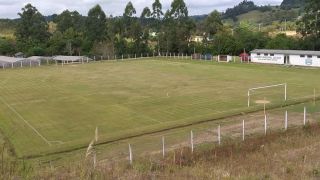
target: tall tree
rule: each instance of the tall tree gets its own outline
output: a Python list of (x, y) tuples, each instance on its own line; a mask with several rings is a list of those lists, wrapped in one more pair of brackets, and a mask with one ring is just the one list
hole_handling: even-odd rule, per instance
[(136, 10), (133, 5), (131, 1), (129, 1), (125, 8), (125, 10), (123, 16), (126, 17), (131, 17), (136, 14)]
[(176, 52), (185, 53), (189, 51), (189, 42), (191, 35), (192, 31), (195, 29), (195, 25), (194, 21), (191, 20), (188, 15), (188, 10), (184, 1), (182, 0), (174, 0), (171, 5), (171, 9), (166, 12), (164, 20), (165, 21), (165, 25), (164, 29), (165, 33), (163, 34), (161, 39), (162, 39), (166, 40), (161, 42), (166, 48), (167, 51), (171, 51)]
[(91, 9), (89, 10), (85, 25), (86, 31), (86, 36), (90, 43), (98, 42), (101, 42), (105, 40), (106, 38), (107, 33), (106, 16), (100, 5), (96, 5)]
[(151, 12), (149, 8), (147, 7), (145, 7), (142, 12), (140, 18), (142, 18), (142, 19), (151, 17)]
[(215, 10), (216, 11), (211, 12), (207, 18), (205, 19), (204, 24), (205, 35), (205, 39), (206, 41), (209, 37), (210, 39), (222, 28), (223, 24), (221, 18), (221, 16), (219, 12)]
[(28, 4), (23, 8), (22, 9), (22, 13), (17, 13), (20, 17), (16, 30), (15, 34), (19, 45), (19, 49), (25, 52), (31, 47), (38, 46), (43, 46), (43, 45), (47, 40), (49, 36), (47, 23), (41, 13), (35, 7), (30, 4)]
[(184, 1), (185, 0), (174, 0), (171, 5), (170, 15), (174, 18), (177, 19), (188, 18), (188, 10), (186, 5)]
[(151, 14), (154, 19), (156, 20), (154, 26), (153, 26), (157, 33), (157, 45), (158, 49), (157, 50), (159, 55), (160, 53), (160, 36), (159, 31), (161, 28), (161, 17), (163, 16), (162, 5), (159, 0), (155, 0), (153, 4), (152, 5), (152, 14)]
[(155, 0), (155, 1), (152, 5), (152, 11), (153, 9), (151, 16), (152, 14), (152, 17), (158, 20), (160, 20), (162, 15), (163, 15), (162, 6), (162, 5), (159, 0)]
[(67, 29), (72, 28), (77, 31), (82, 31), (83, 22), (82, 19), (83, 19), (81, 15), (76, 11), (70, 12), (69, 10), (65, 10), (54, 19), (55, 23), (57, 23), (57, 30), (63, 32), (65, 32)]

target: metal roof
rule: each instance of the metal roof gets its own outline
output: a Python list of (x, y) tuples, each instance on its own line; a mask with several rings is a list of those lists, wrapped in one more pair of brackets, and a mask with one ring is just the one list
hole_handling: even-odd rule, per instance
[[(53, 60), (62, 61), (79, 61), (83, 60), (86, 61), (87, 59), (87, 57), (83, 56), (57, 56), (53, 57)], [(88, 58), (88, 60), (93, 60), (90, 58)]]
[(52, 57), (38, 56), (30, 56), (32, 57), (28, 57), (27, 60), (38, 61), (43, 60), (52, 59)]
[(4, 56), (0, 56), (0, 63), (14, 63), (20, 61), (25, 60), (25, 58), (19, 58)]
[(307, 55), (320, 56), (320, 51), (312, 51), (296, 50), (281, 50), (265, 49), (256, 49), (250, 52), (253, 53), (261, 53), (276, 54), (293, 55)]

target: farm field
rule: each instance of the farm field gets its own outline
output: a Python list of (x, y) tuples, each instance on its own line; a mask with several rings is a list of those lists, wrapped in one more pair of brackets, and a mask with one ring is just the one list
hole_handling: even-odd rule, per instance
[(225, 64), (206, 62), (149, 59), (132, 61), (96, 63), (60, 66), (45, 66), (38, 68), (31, 68), (11, 69), (0, 71), (0, 127), (3, 134), (9, 141), (18, 157), (28, 157), (76, 149), (85, 148), (94, 136), (96, 126), (99, 130), (99, 143), (107, 142), (132, 136), (227, 116), (262, 108), (262, 105), (255, 104), (255, 100), (266, 100), (270, 102), (267, 106), (284, 104), (283, 95), (283, 87), (279, 87), (260, 91), (252, 95), (252, 108), (247, 108), (247, 92), (249, 88), (260, 86), (284, 83), (288, 83), (288, 101), (302, 101), (306, 98), (313, 98), (313, 89), (320, 89), (320, 84), (317, 78), (320, 74), (319, 69), (313, 69), (252, 64), (239, 64), (235, 63)]

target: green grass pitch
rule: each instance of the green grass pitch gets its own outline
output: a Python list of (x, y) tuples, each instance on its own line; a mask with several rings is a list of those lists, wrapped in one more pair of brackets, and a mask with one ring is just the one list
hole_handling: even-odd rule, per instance
[[(151, 132), (172, 127), (242, 112), (247, 111), (247, 89), (254, 87), (288, 82), (288, 99), (295, 99), (313, 95), (313, 88), (320, 89), (319, 77), (320, 69), (292, 68), (277, 66), (251, 64), (219, 63), (187, 61), (160, 60), (147, 59), (133, 61), (111, 62), (58, 66), (45, 66), (37, 68), (28, 68), (0, 70), (0, 126), (2, 134), (9, 140), (18, 157), (46, 154), (86, 147), (94, 136), (95, 128), (98, 127), (100, 143), (147, 132)], [(262, 90), (252, 95), (252, 105), (257, 100), (265, 98), (274, 104), (283, 102), (283, 87)]]

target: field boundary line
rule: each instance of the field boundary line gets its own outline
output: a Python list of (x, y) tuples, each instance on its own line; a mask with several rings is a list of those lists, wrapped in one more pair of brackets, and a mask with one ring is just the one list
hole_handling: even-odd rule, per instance
[(1, 102), (4, 104), (13, 112), (22, 120), (38, 135), (43, 140), (49, 145), (51, 146), (52, 144), (34, 127), (25, 119), (24, 120), (23, 116), (19, 113), (11, 106), (1, 97), (0, 98)]

